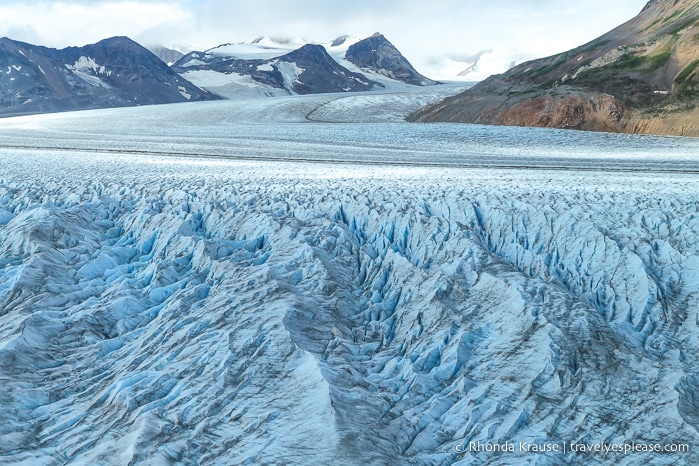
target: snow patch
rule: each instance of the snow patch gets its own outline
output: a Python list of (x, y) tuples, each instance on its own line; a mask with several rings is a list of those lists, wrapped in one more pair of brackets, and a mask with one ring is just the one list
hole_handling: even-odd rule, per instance
[(97, 74), (104, 74), (107, 76), (111, 76), (111, 71), (106, 69), (104, 66), (100, 65), (91, 57), (82, 56), (72, 65), (64, 65), (69, 69), (75, 71), (91, 71)]
[(190, 94), (186, 92), (186, 88), (183, 86), (178, 86), (178, 90), (180, 94), (188, 100), (192, 99), (191, 98), (191, 94)]
[(196, 70), (183, 73), (181, 76), (198, 87), (204, 89), (222, 97), (229, 99), (236, 99), (260, 97), (283, 96), (289, 94), (285, 91), (254, 81), (250, 75), (240, 75), (236, 73), (222, 73), (211, 70)]
[(293, 91), (293, 85), (296, 83), (300, 83), (299, 78), (300, 76), (305, 70), (297, 65), (295, 62), (279, 61), (275, 62), (275, 63), (284, 80), (285, 86), (286, 89), (291, 92)]
[(86, 83), (92, 86), (106, 88), (111, 88), (111, 86), (97, 75), (102, 75), (107, 77), (111, 76), (112, 71), (107, 69), (103, 66), (96, 63), (95, 59), (89, 57), (81, 56), (73, 65), (67, 64), (65, 66)]

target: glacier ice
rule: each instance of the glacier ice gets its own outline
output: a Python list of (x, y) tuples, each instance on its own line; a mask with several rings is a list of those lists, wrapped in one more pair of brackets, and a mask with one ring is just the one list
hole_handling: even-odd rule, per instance
[[(608, 455), (583, 454), (459, 452), (459, 447), (474, 442), (683, 443), (697, 447), (699, 376), (695, 362), (699, 352), (699, 180), (694, 173), (628, 170), (622, 148), (613, 154), (613, 170), (596, 170), (597, 159), (577, 156), (576, 147), (551, 146), (581, 163), (582, 170), (566, 170), (525, 167), (538, 157), (520, 157), (521, 168), (465, 166), (429, 166), (429, 142), (369, 132), (409, 125), (328, 128), (315, 123), (290, 122), (281, 132), (301, 131), (309, 153), (364, 157), (407, 157), (404, 143), (414, 149), (411, 165), (357, 164), (347, 158), (325, 162), (182, 157), (106, 150), (107, 143), (85, 130), (69, 151), (70, 132), (51, 119), (33, 118), (5, 123), (46, 131), (45, 148), (0, 148), (0, 453), (4, 464), (642, 464), (695, 464), (699, 459), (696, 447), (688, 453)], [(694, 140), (646, 139), (659, 152), (683, 153), (678, 168), (691, 163)], [(157, 138), (144, 130), (121, 144), (152, 148)], [(282, 146), (261, 127), (256, 142), (271, 154)], [(453, 139), (433, 140), (449, 160), (458, 159)], [(329, 140), (351, 129), (344, 137), (365, 142), (352, 149)], [(480, 136), (503, 138), (502, 157), (507, 155), (508, 134), (484, 128)], [(608, 135), (571, 135), (610, 144)], [(226, 135), (199, 144), (224, 147)], [(431, 130), (455, 135), (458, 128), (447, 125)], [(173, 152), (188, 142), (171, 135)], [(543, 130), (540, 137), (566, 138)]]

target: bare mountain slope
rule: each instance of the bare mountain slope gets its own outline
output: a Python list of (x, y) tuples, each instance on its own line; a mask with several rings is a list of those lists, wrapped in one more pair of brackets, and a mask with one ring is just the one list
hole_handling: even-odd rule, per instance
[(352, 45), (348, 48), (345, 58), (352, 63), (364, 70), (372, 71), (390, 78), (410, 84), (420, 86), (433, 85), (438, 82), (429, 79), (417, 72), (399, 50), (380, 33), (375, 34)]
[(593, 41), (570, 51), (521, 64), (501, 75), (492, 76), (466, 92), (421, 110), (408, 119), (415, 121), (445, 121), (508, 125), (571, 128), (587, 130), (699, 136), (699, 0), (651, 0), (635, 18)]

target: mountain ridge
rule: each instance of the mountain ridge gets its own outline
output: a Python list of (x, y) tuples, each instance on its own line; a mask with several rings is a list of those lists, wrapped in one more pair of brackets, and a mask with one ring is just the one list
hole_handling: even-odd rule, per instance
[(341, 36), (326, 44), (315, 44), (299, 38), (287, 39), (260, 37), (249, 43), (223, 44), (203, 52), (193, 51), (170, 63), (179, 53), (161, 46), (152, 46), (151, 51), (125, 36), (112, 37), (93, 44), (56, 49), (0, 38), (0, 116), (6, 116), (79, 110), (257, 96), (271, 96), (370, 91), (396, 85), (430, 85), (438, 83), (419, 74), (393, 45), (380, 33), (363, 40), (349, 36)]
[[(350, 71), (335, 61), (322, 45), (307, 44), (282, 55), (266, 58), (252, 54), (248, 57), (241, 58), (235, 54), (204, 52), (191, 52), (176, 62), (171, 68), (181, 75), (189, 77), (198, 72), (214, 72), (226, 76), (247, 76), (253, 81), (287, 93), (300, 94), (365, 91), (382, 85), (360, 74)], [(210, 50), (223, 49), (229, 45), (234, 48), (236, 44), (225, 44)], [(201, 82), (199, 86), (207, 88), (206, 82)], [(276, 49), (272, 49), (271, 55), (275, 55)]]
[(139, 44), (124, 36), (118, 36), (80, 47), (68, 47), (60, 50), (26, 43), (6, 38), (0, 39), (0, 116), (6, 116), (102, 108), (184, 102), (192, 100), (214, 100), (218, 97), (200, 89), (172, 71), (165, 63)]
[[(184, 56), (173, 65), (173, 69), (199, 86), (224, 97), (232, 98), (252, 89), (259, 94), (272, 95), (367, 91), (396, 83), (414, 86), (432, 85), (438, 83), (419, 74), (398, 50), (382, 35), (378, 33), (362, 40), (346, 35), (340, 36), (330, 42), (319, 44), (308, 42), (302, 39), (279, 39), (260, 37), (249, 43), (227, 43), (202, 51), (195, 51)], [(295, 63), (300, 56), (306, 57), (293, 73), (283, 72), (279, 68), (279, 63)]]

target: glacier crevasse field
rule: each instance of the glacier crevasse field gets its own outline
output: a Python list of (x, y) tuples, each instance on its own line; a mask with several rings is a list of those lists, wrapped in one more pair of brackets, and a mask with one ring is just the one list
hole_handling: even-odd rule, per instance
[[(425, 102), (418, 96), (333, 96), (192, 104), (15, 118), (0, 123), (0, 463), (42, 465), (79, 464), (416, 464), (423, 465), (696, 464), (699, 460), (699, 155), (699, 140), (508, 128), (400, 123), (399, 115)], [(471, 442), (503, 443), (684, 443), (694, 448), (682, 453), (582, 454), (460, 451)]]

